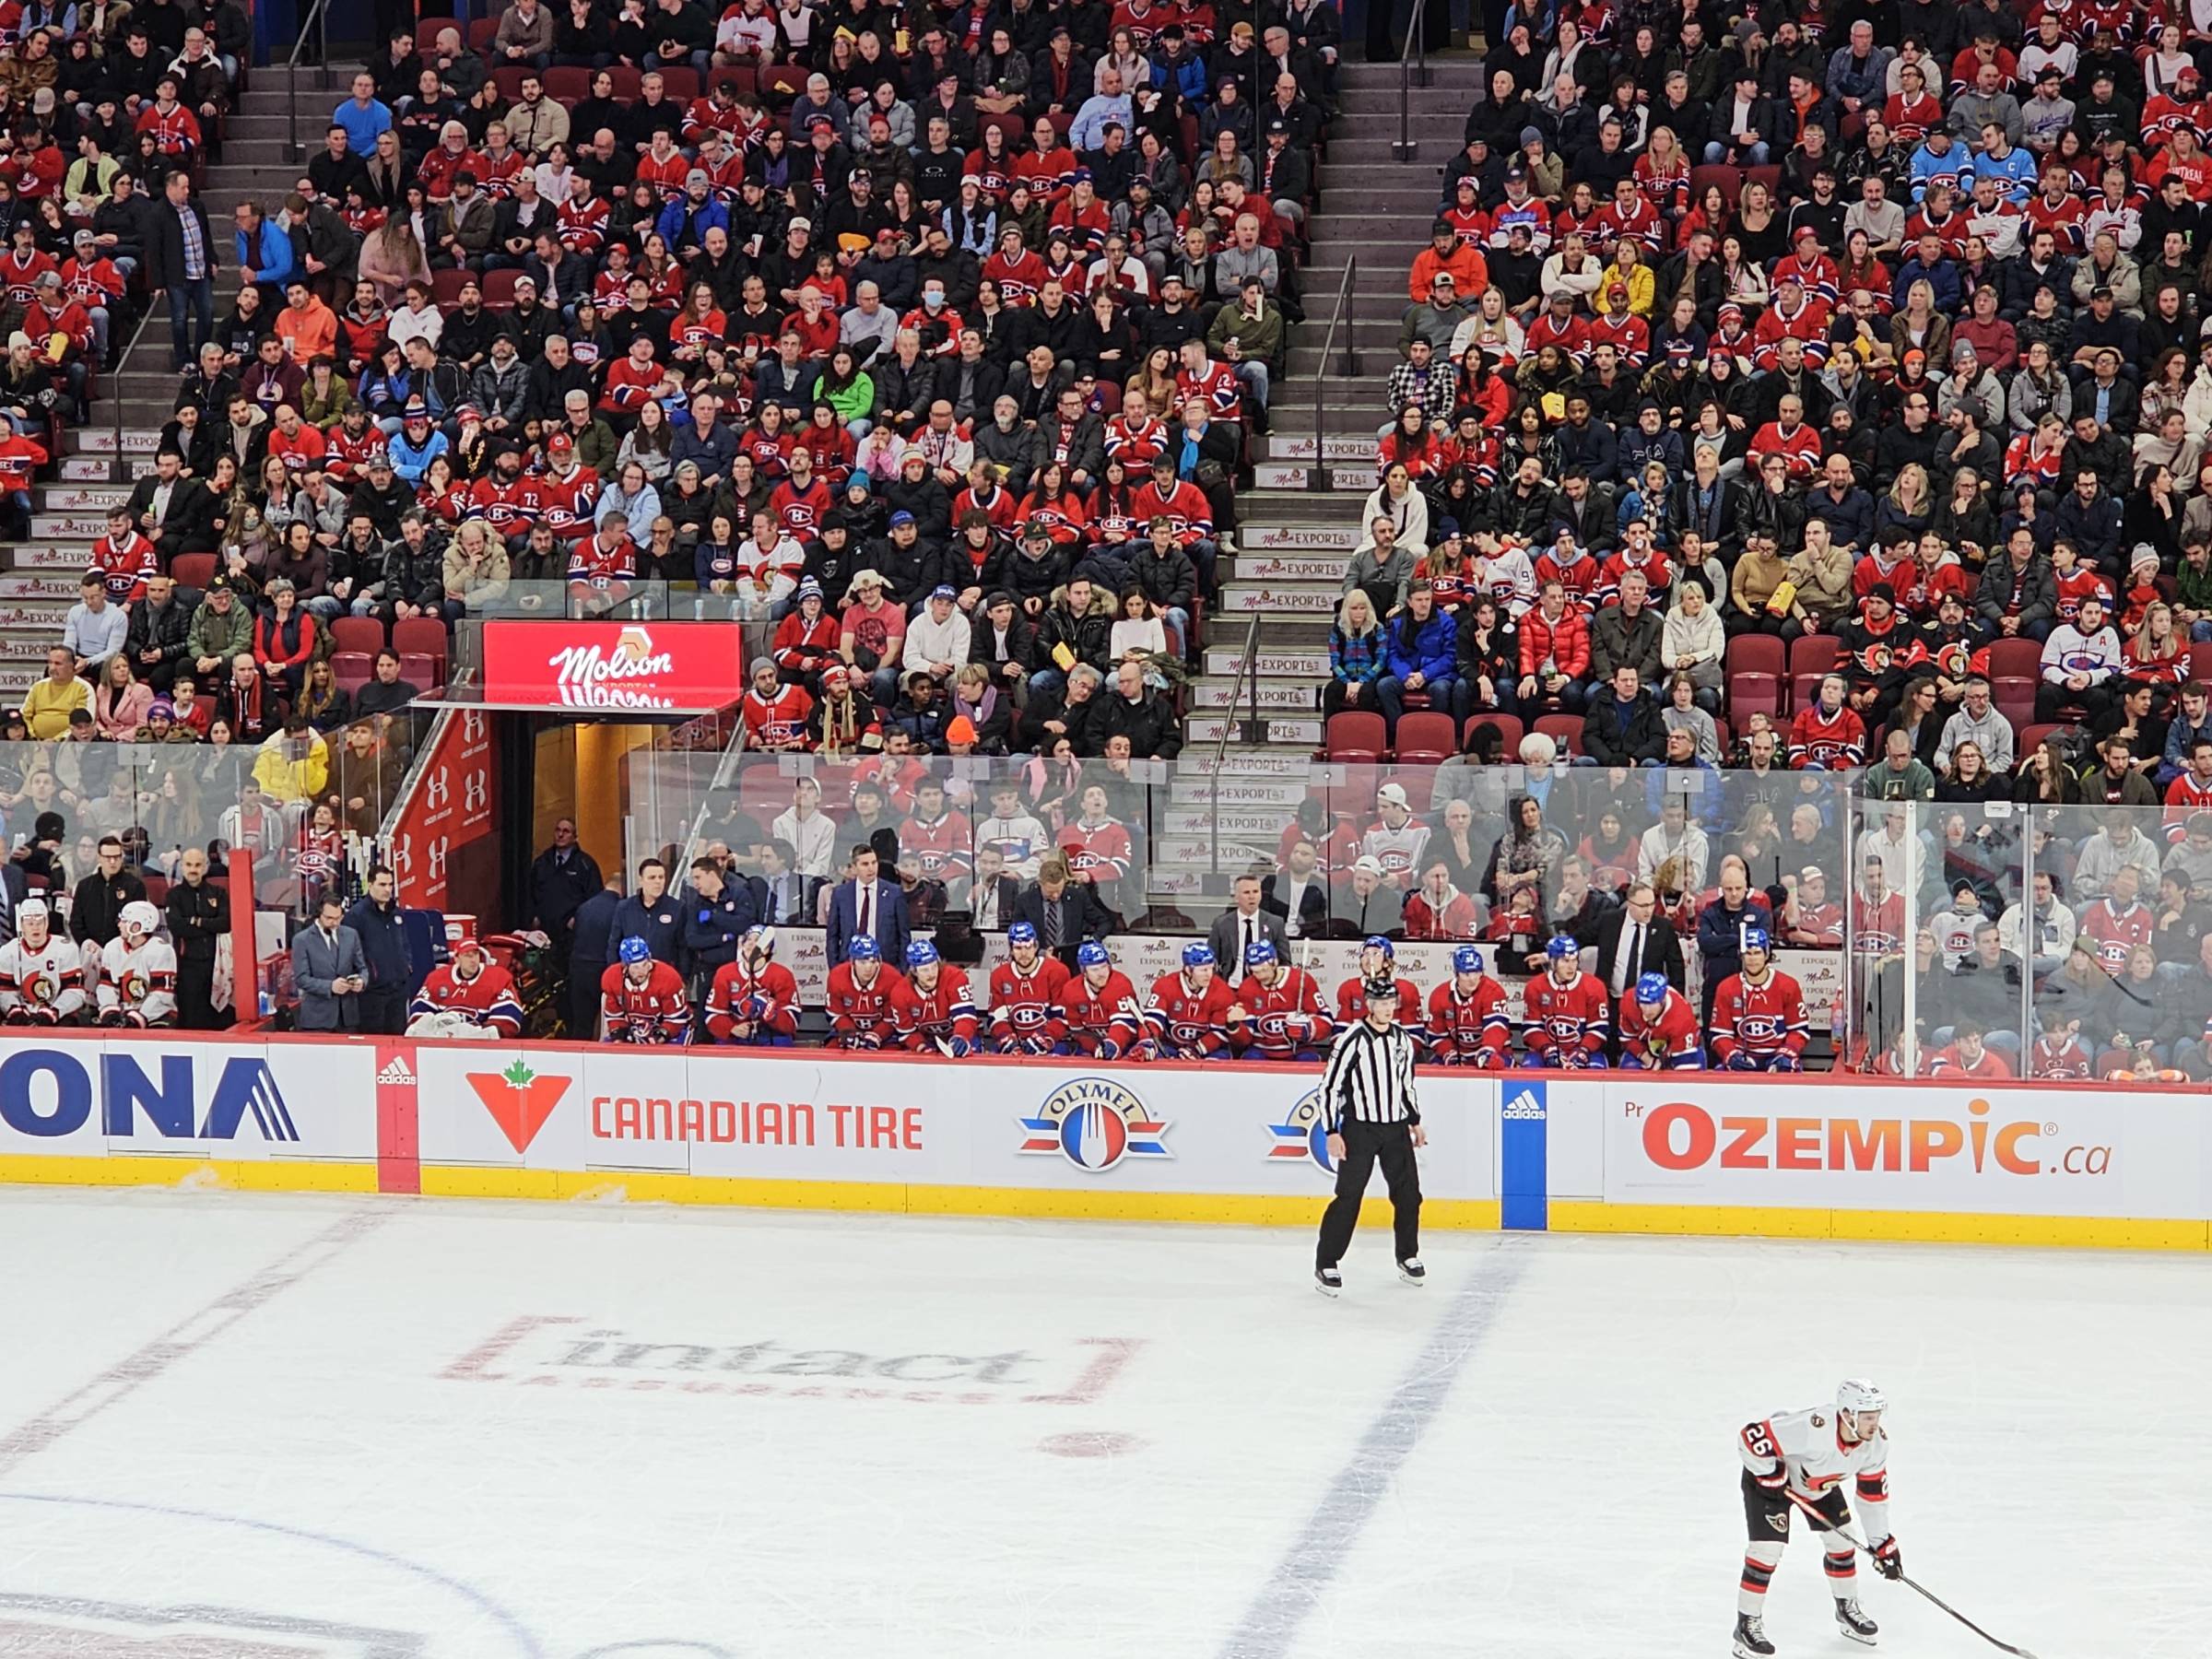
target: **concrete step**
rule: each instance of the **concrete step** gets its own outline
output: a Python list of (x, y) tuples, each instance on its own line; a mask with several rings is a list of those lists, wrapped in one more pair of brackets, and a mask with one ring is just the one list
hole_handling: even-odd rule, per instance
[(77, 575), (68, 573), (48, 574), (25, 572), (0, 573), (0, 600), (27, 604), (41, 604), (53, 606), (59, 615), (77, 601)]
[[(104, 398), (95, 408), (106, 417), (88, 427), (68, 429), (65, 439), (65, 450), (74, 453), (112, 455), (118, 453), (111, 405)], [(142, 454), (150, 458), (159, 443), (160, 427), (126, 423), (122, 432), (121, 453), (126, 455)]]
[(1253, 470), (1255, 488), (1252, 494), (1267, 491), (1292, 492), (1301, 497), (1324, 496), (1338, 493), (1364, 493), (1373, 488), (1371, 470), (1357, 466), (1322, 468), (1321, 488), (1312, 488), (1312, 465), (1272, 460), (1256, 465)]
[(1217, 840), (1209, 831), (1203, 834), (1157, 837), (1147, 849), (1146, 863), (1153, 869), (1242, 869), (1257, 860), (1272, 860), (1277, 837), (1254, 835), (1240, 841), (1225, 833)]
[(30, 530), (31, 536), (45, 540), (73, 539), (88, 542), (107, 533), (104, 512), (35, 513), (31, 514)]
[[(1220, 780), (1218, 788), (1211, 787), (1212, 780), (1179, 775), (1173, 781), (1171, 809), (1184, 808), (1204, 813), (1233, 811), (1279, 813), (1287, 818), (1306, 796), (1312, 785), (1301, 771), (1300, 775), (1292, 776), (1277, 773)], [(1277, 750), (1241, 750), (1245, 759), (1275, 761), (1282, 759)]]
[[(111, 507), (122, 505), (129, 497), (130, 489), (128, 486), (66, 481), (60, 484), (37, 487), (32, 491), (34, 508), (52, 512), (103, 512)], [(106, 534), (104, 521), (100, 534)]]
[(1340, 597), (1333, 587), (1300, 586), (1271, 583), (1263, 585), (1230, 584), (1224, 587), (1221, 611), (1231, 615), (1282, 614), (1318, 618), (1333, 618)]
[(41, 651), (56, 641), (60, 627), (65, 618), (67, 606), (57, 610), (42, 602), (0, 600), (0, 645), (6, 645), (11, 656), (27, 650)]
[[(1329, 672), (1329, 661), (1326, 650), (1307, 651), (1263, 646), (1256, 655), (1256, 668), (1262, 677), (1302, 678), (1311, 681), (1325, 677)], [(1244, 657), (1241, 647), (1209, 647), (1203, 654), (1203, 671), (1206, 677), (1230, 677), (1236, 675)]]
[[(1328, 461), (1353, 465), (1334, 469), (1338, 488), (1372, 488), (1372, 466), (1376, 451), (1375, 440), (1356, 430), (1347, 431), (1332, 427), (1322, 447)], [(1272, 462), (1312, 462), (1317, 443), (1312, 432), (1281, 429), (1294, 422), (1301, 406), (1310, 411), (1310, 401), (1301, 406), (1287, 394), (1279, 410), (1272, 411), (1274, 431), (1265, 441), (1266, 453)], [(1364, 485), (1342, 482), (1347, 477), (1365, 480)]]
[(1279, 523), (1244, 526), (1236, 533), (1236, 546), (1240, 554), (1253, 552), (1314, 552), (1339, 551), (1347, 554), (1357, 547), (1360, 538), (1356, 524)]
[(76, 483), (106, 482), (112, 479), (114, 473), (114, 463), (110, 457), (95, 455), (65, 455), (61, 458), (57, 471), (60, 478), (65, 482)]
[(1313, 491), (1300, 488), (1287, 489), (1256, 488), (1239, 496), (1241, 519), (1265, 523), (1298, 521), (1358, 524), (1361, 515), (1363, 494), (1351, 488)]
[[(1318, 688), (1314, 681), (1261, 680), (1257, 690), (1258, 705), (1262, 712), (1300, 715), (1312, 712), (1317, 708)], [(1250, 681), (1238, 688), (1232, 702), (1230, 682), (1223, 681), (1202, 681), (1189, 689), (1187, 707), (1197, 711), (1248, 710), (1253, 706), (1253, 689)]]
[[(1363, 112), (1371, 112), (1386, 95), (1394, 101), (1404, 68), (1396, 59), (1377, 63), (1344, 59), (1337, 65), (1337, 84), (1346, 107), (1356, 107)], [(1485, 86), (1481, 58), (1476, 53), (1440, 48), (1430, 51), (1423, 64), (1417, 64), (1417, 73), (1425, 74), (1430, 84), (1461, 88), (1472, 94)]]
[(1347, 563), (1344, 557), (1261, 554), (1235, 559), (1223, 580), (1276, 584), (1335, 588), (1339, 587)]
[[(1287, 759), (1302, 758), (1322, 744), (1324, 725), (1319, 718), (1277, 717), (1266, 718), (1265, 736), (1267, 745), (1284, 753)], [(1226, 730), (1234, 741), (1244, 723), (1226, 716), (1210, 714), (1194, 714), (1186, 718), (1184, 724), (1186, 747), (1217, 743)]]
[[(75, 579), (88, 568), (90, 555), (90, 536), (74, 543), (19, 543), (6, 550), (10, 568), (17, 572), (46, 573), (67, 582), (73, 593)], [(99, 534), (106, 534), (103, 519)]]
[(1269, 847), (1277, 843), (1282, 831), (1293, 819), (1293, 810), (1281, 807), (1244, 810), (1195, 806), (1172, 806), (1160, 813), (1156, 827), (1160, 834), (1177, 836), (1212, 836), (1218, 820), (1221, 835), (1245, 840), (1259, 838)]
[(12, 706), (20, 702), (22, 698), (42, 673), (42, 667), (35, 668), (19, 665), (0, 665), (0, 698), (5, 698)]

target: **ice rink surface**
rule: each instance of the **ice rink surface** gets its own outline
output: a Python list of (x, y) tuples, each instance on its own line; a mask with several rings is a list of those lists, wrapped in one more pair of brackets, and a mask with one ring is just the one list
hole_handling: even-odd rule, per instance
[[(2212, 1265), (2184, 1256), (1473, 1234), (1432, 1236), (1426, 1289), (1395, 1283), (1384, 1232), (1359, 1235), (1338, 1303), (1311, 1291), (1305, 1232), (167, 1194), (6, 1193), (0, 1203), (6, 1341), (0, 1345), (0, 1654), (53, 1659), (1710, 1659), (1727, 1653), (1743, 1533), (1733, 1434), (1747, 1418), (1824, 1399), (1845, 1373), (1876, 1378), (1893, 1397), (1892, 1515), (1912, 1574), (2038, 1659), (2202, 1659), (2212, 1622), (2203, 1377), (2212, 1363)], [(1799, 1536), (1779, 1575), (1767, 1625), (1784, 1655), (1862, 1653), (1833, 1631), (1818, 1556)], [(1994, 1653), (1903, 1589), (1862, 1576), (1887, 1652), (1926, 1659)]]

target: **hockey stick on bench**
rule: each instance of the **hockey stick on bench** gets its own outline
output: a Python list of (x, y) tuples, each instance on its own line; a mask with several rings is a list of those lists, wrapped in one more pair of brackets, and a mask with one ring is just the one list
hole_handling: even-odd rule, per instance
[[(2036, 1659), (2030, 1651), (2000, 1641), (1915, 1581), (1900, 1572), (1897, 1579), (2000, 1651), (2019, 1659)], [(1834, 1534), (1873, 1559), (1876, 1553), (1864, 1540), (1847, 1528), (1830, 1527)], [(1830, 1518), (1797, 1493), (1785, 1488), (1785, 1494), (1798, 1508), (1825, 1524)]]

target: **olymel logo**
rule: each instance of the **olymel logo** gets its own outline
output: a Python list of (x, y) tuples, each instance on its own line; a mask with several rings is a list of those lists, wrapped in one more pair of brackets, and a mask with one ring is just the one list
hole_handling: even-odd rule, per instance
[(535, 1073), (519, 1057), (501, 1072), (491, 1074), (466, 1073), (466, 1080), (518, 1155), (524, 1153), (567, 1092), (571, 1080), (568, 1077)]
[(1659, 1169), (1685, 1173), (1715, 1165), (1724, 1170), (1926, 1172), (1966, 1166), (1975, 1174), (2105, 1176), (2112, 1171), (2115, 1149), (2110, 1146), (2044, 1146), (2063, 1134), (2058, 1124), (2028, 1120), (1992, 1124), (1993, 1102), (1978, 1097), (1969, 1101), (1964, 1124), (1950, 1118), (1872, 1118), (1714, 1114), (1696, 1103), (1671, 1102), (1649, 1109), (1636, 1102), (1625, 1103), (1626, 1115), (1641, 1119), (1641, 1145), (1646, 1157)]
[(611, 653), (596, 645), (564, 647), (548, 659), (563, 706), (668, 710), (676, 706), (674, 699), (653, 688), (650, 682), (674, 673), (673, 658), (665, 652), (656, 652), (649, 630), (641, 624), (623, 628)]

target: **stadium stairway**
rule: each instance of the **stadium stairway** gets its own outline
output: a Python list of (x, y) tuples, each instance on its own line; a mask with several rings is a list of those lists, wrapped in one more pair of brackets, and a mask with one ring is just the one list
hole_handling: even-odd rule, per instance
[[(15, 700), (43, 670), (43, 649), (58, 639), (94, 539), (105, 533), (106, 509), (125, 499), (135, 479), (150, 470), (159, 430), (170, 418), (177, 383), (166, 299), (156, 294), (138, 341), (119, 373), (102, 375), (89, 426), (67, 432), (56, 476), (34, 488), (31, 534), (24, 543), (0, 546), (0, 695)], [(222, 161), (206, 170), (202, 198), (226, 268), (230, 267), (230, 220), (236, 204), (250, 194), (265, 203), (282, 196), (297, 174), (287, 134), (287, 85), (280, 70), (260, 72), (228, 124)], [(319, 144), (321, 128), (338, 98), (316, 69), (300, 71), (301, 132)]]
[[(1399, 132), (1401, 71), (1397, 64), (1341, 65), (1340, 112), (1331, 127), (1302, 288), (1308, 319), (1292, 329), (1288, 376), (1270, 392), (1271, 436), (1261, 440), (1253, 489), (1241, 496), (1237, 553), (1223, 575), (1223, 611), (1210, 620), (1203, 665), (1190, 689), (1185, 757), (1209, 759), (1226, 733), (1230, 744), (1218, 774), (1186, 766), (1154, 848), (1149, 887), (1159, 901), (1226, 891), (1229, 877), (1262, 853), (1270, 858), (1306, 787), (1312, 752), (1323, 740), (1318, 690), (1327, 673), (1327, 641), (1345, 566), (1359, 537), (1360, 505), (1373, 487), (1377, 436), (1389, 417), (1381, 399), (1407, 300), (1406, 273), (1433, 218), (1442, 165), (1453, 152), (1480, 84), (1479, 60), (1458, 53), (1430, 59), (1430, 85), (1413, 89), (1410, 112), (1417, 158), (1402, 162), (1392, 155)], [(1249, 677), (1230, 709), (1248, 626), (1259, 616), (1256, 658), (1259, 729), (1246, 732), (1253, 697)], [(1358, 265), (1327, 363), (1322, 345), (1348, 263)], [(1215, 858), (1212, 816), (1220, 815), (1219, 856)], [(1316, 465), (1325, 472), (1325, 488), (1312, 488)]]

